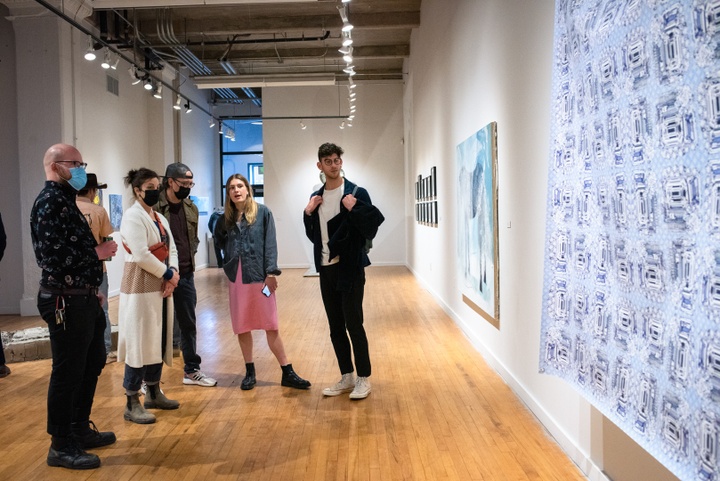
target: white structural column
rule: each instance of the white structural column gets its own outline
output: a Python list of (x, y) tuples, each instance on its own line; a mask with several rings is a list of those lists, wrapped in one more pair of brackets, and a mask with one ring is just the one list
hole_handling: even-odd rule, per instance
[[(40, 273), (33, 251), (29, 224), (30, 214), (35, 198), (44, 185), (45, 177), (42, 161), (43, 156), (48, 147), (59, 142), (74, 144), (72, 77), (73, 66), (70, 25), (35, 2), (11, 2), (5, 2), (9, 6), (15, 35), (18, 115), (17, 121), (21, 192), (20, 199), (22, 226), (21, 230), (24, 286), (20, 309), (22, 315), (37, 315), (36, 298)], [(35, 9), (27, 4), (34, 3)]]

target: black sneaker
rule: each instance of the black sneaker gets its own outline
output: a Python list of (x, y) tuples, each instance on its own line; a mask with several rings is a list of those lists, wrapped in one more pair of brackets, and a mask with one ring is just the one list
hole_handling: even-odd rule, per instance
[(90, 449), (106, 446), (116, 442), (116, 435), (112, 432), (100, 432), (92, 421), (89, 421), (86, 427), (78, 429), (73, 429), (73, 437), (81, 449)]
[(64, 467), (70, 469), (94, 469), (100, 467), (101, 463), (100, 459), (97, 455), (83, 451), (76, 442), (72, 441), (66, 447), (56, 450), (51, 445), (47, 458), (47, 465), (54, 467)]

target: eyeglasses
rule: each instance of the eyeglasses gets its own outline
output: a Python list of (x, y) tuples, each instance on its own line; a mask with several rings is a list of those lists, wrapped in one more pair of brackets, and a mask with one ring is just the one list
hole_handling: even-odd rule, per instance
[(88, 164), (83, 162), (72, 160), (61, 160), (59, 161), (55, 161), (55, 163), (71, 163), (73, 168), (75, 168), (79, 167), (83, 169), (86, 169), (87, 165)]
[(327, 166), (329, 166), (334, 165), (332, 164), (338, 165), (342, 163), (342, 160), (340, 157), (333, 159), (328, 158), (322, 159), (322, 163)]
[(192, 181), (183, 180), (175, 178), (172, 179), (182, 187), (191, 188), (195, 186), (195, 183)]

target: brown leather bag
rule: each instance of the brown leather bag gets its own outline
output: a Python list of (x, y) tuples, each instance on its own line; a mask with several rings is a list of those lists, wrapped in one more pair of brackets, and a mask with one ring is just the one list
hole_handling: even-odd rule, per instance
[[(153, 245), (148, 248), (151, 253), (159, 260), (162, 262), (165, 262), (169, 255), (169, 249), (167, 244), (164, 240)], [(154, 215), (161, 234), (161, 238), (166, 238), (166, 231), (165, 231), (161, 221), (160, 221), (156, 212), (153, 212)], [(130, 254), (132, 253), (128, 246), (123, 242), (124, 249)]]

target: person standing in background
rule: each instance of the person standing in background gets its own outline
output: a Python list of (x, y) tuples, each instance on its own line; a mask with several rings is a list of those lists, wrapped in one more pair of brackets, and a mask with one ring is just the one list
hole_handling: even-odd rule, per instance
[(84, 450), (114, 444), (117, 438), (113, 432), (99, 432), (90, 418), (97, 383), (106, 361), (104, 342), (105, 319), (99, 287), (102, 281), (102, 260), (116, 255), (117, 245), (113, 240), (97, 244), (88, 225), (76, 204), (76, 194), (87, 182), (85, 169), (86, 165), (78, 149), (66, 144), (56, 144), (49, 148), (42, 159), (47, 181), (36, 199), (31, 211), (30, 224), (33, 247), (37, 262), (42, 271), (37, 302), (39, 313), (48, 326), (52, 355), (52, 367), (47, 398), (47, 432), (53, 437), (47, 458), (47, 465), (75, 469), (94, 469), (101, 465), (99, 457)]
[[(101, 206), (94, 203), (99, 190), (107, 188), (107, 184), (98, 184), (97, 177), (95, 173), (87, 173), (87, 183), (77, 194), (76, 202), (78, 207), (85, 218), (90, 228), (97, 243), (101, 243), (112, 234), (113, 230), (107, 211)], [(104, 339), (106, 351), (106, 362), (113, 362), (116, 358), (116, 353), (112, 351), (111, 325), (108, 312), (108, 277), (104, 259), (103, 264), (103, 276), (100, 291), (106, 300), (103, 305), (106, 321), (106, 327), (104, 335)]]
[[(211, 387), (217, 384), (216, 380), (205, 375), (201, 370), (201, 358), (197, 351), (197, 328), (196, 313), (197, 295), (194, 282), (195, 256), (199, 243), (198, 234), (199, 212), (197, 207), (188, 197), (194, 184), (192, 171), (184, 163), (174, 163), (167, 166), (156, 210), (168, 220), (178, 253), (180, 281), (173, 293), (175, 309), (175, 322), (179, 330), (179, 340), (184, 362), (184, 384)], [(178, 339), (174, 339), (173, 345), (178, 345)]]
[[(212, 213), (208, 222), (208, 228), (210, 233), (214, 233), (217, 222), (223, 217), (223, 211), (218, 208)], [(223, 259), (223, 247), (214, 242), (213, 245), (217, 263), (217, 268), (222, 268), (224, 260)]]
[[(4, 353), (4, 348), (1, 335), (0, 336), (0, 378), (8, 376), (11, 372), (10, 368), (6, 366), (6, 359)], [(7, 244), (7, 238), (3, 223), (1, 213), (0, 216), (0, 261), (2, 260)]]

